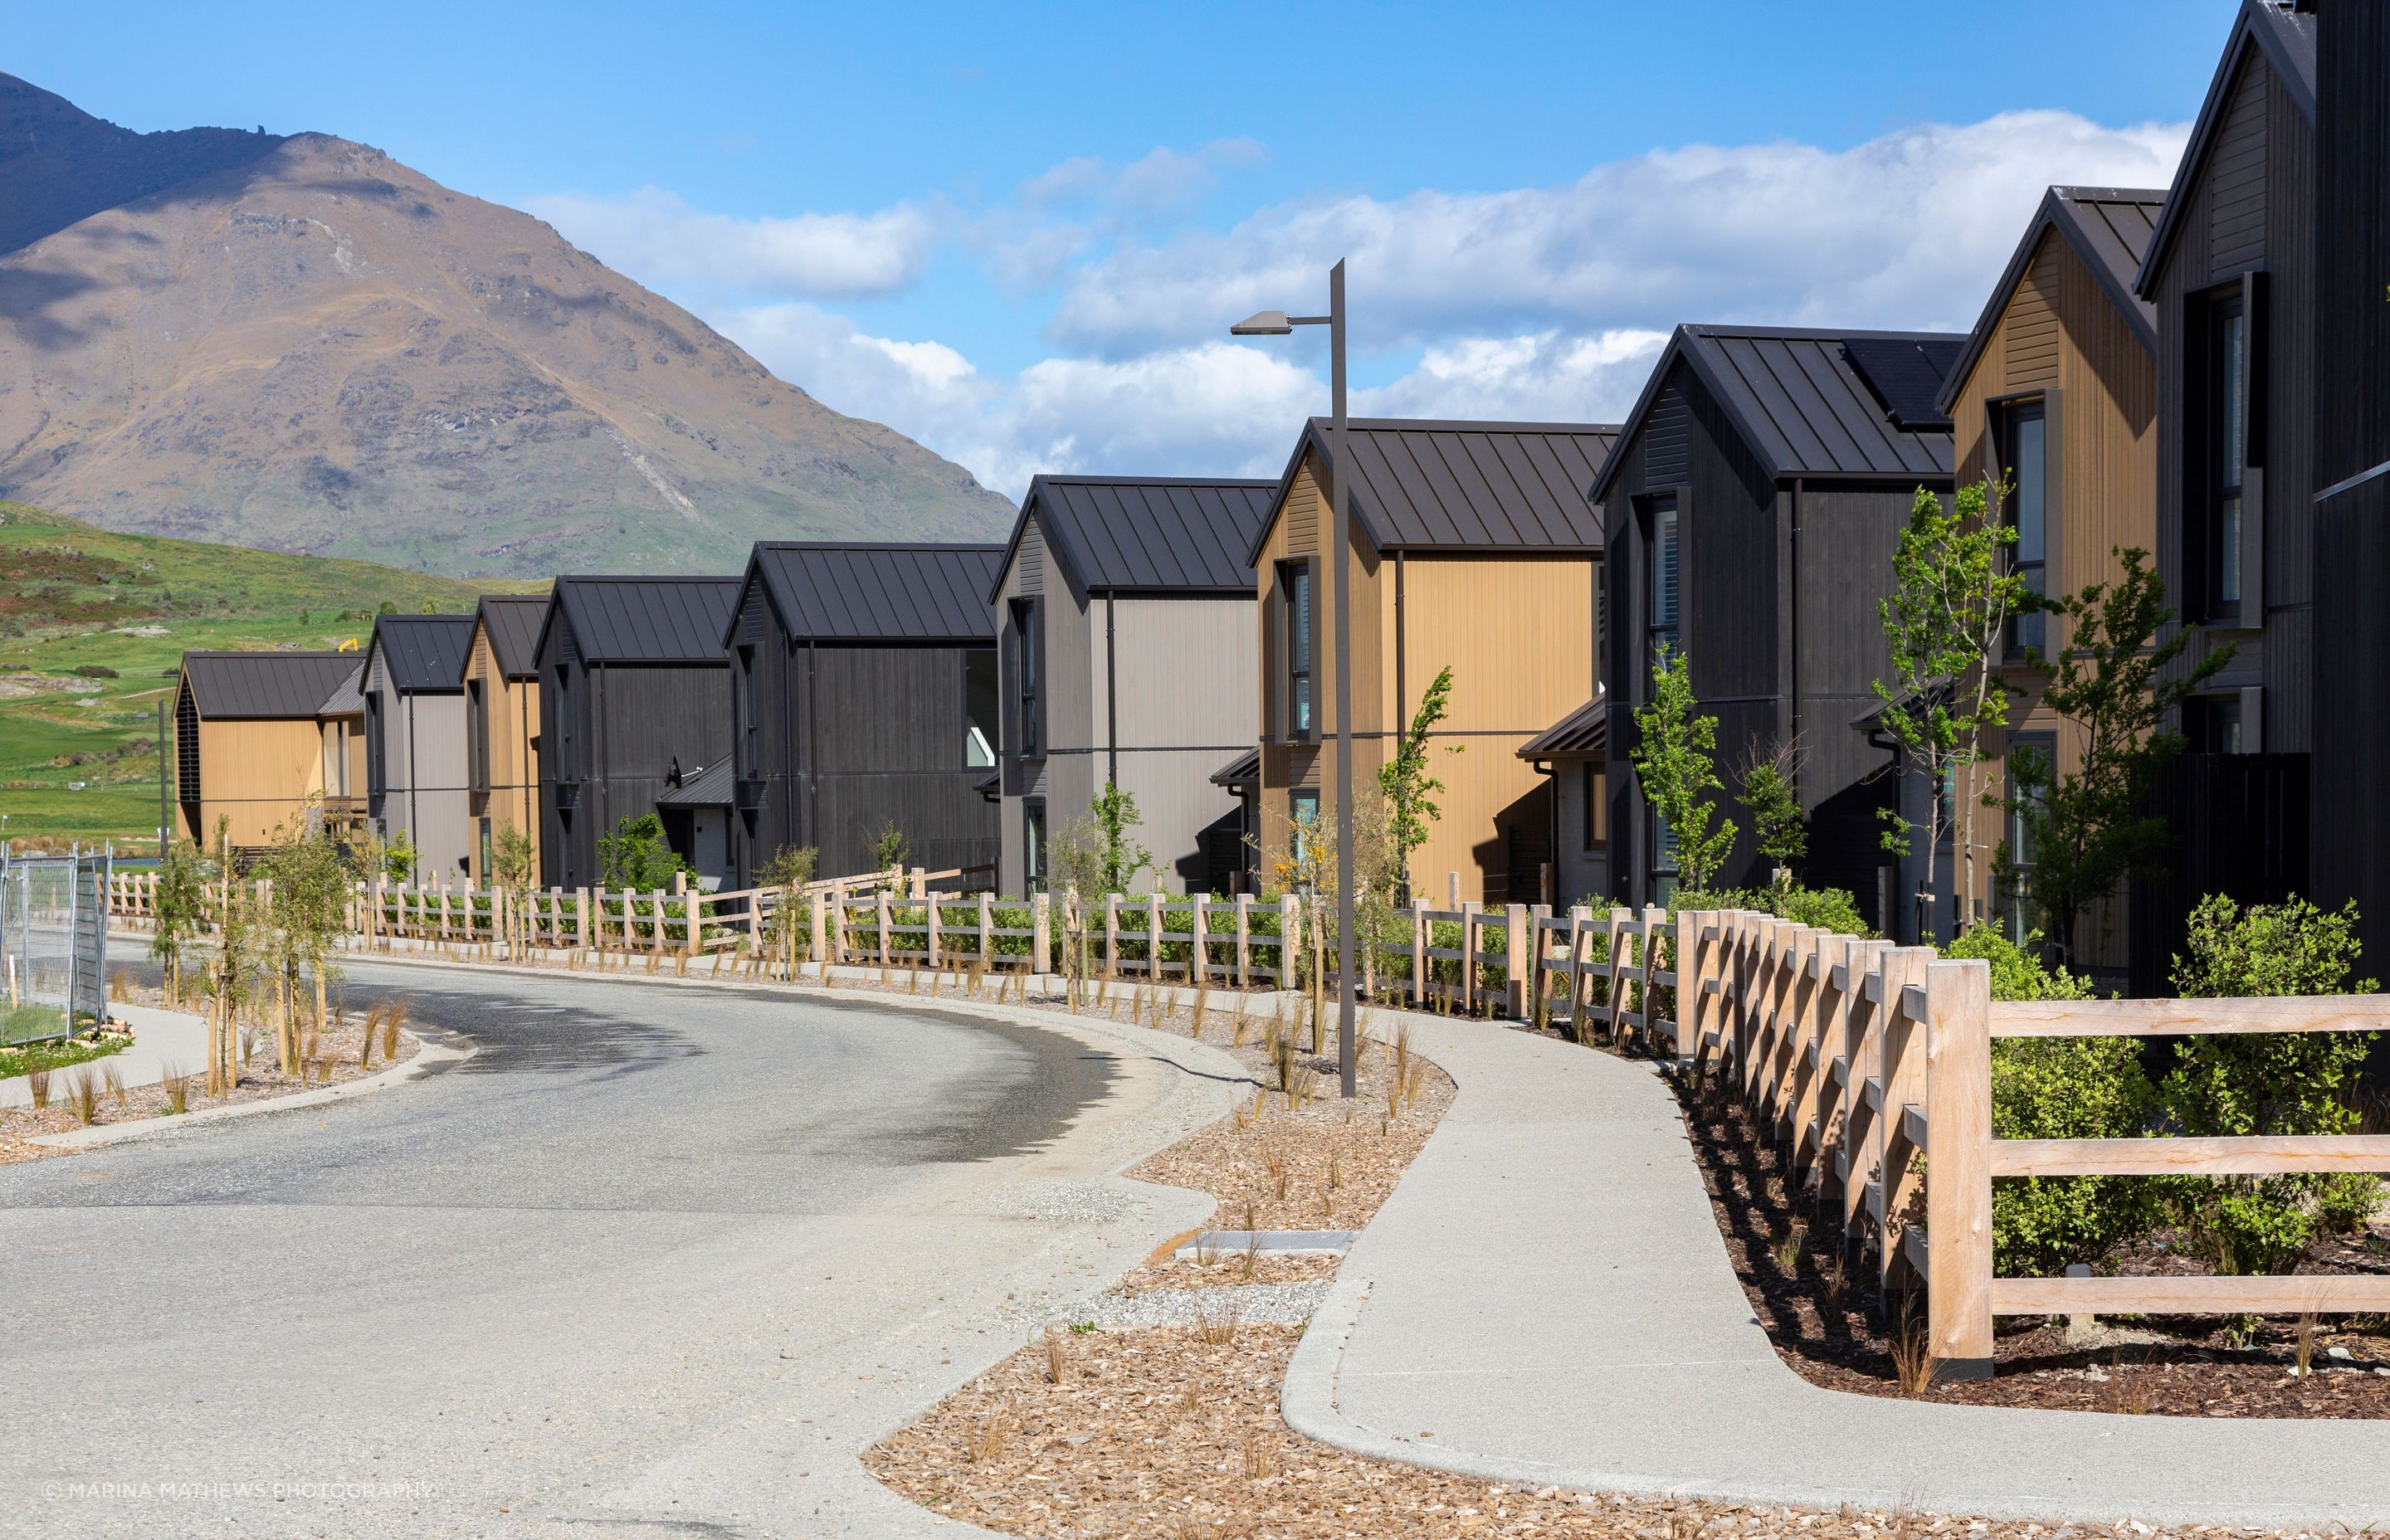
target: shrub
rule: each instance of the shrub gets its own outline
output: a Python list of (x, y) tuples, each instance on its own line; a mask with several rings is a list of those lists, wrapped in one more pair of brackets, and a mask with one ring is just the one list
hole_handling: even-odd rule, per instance
[(615, 834), (601, 836), (598, 841), (603, 883), (608, 889), (645, 892), (672, 889), (675, 873), (687, 871), (693, 883), (698, 874), (670, 848), (659, 817), (651, 814), (620, 819)]
[[(1992, 1128), (1997, 1138), (2126, 1138), (2146, 1133), (2153, 1094), (2141, 1064), (2139, 1039), (2126, 1037), (1996, 1038), (1991, 1045)], [(2005, 1179), (1994, 1185), (1993, 1226), (1996, 1272), (2049, 1276), (2074, 1263), (2098, 1264), (2152, 1226), (2158, 1211), (2158, 1188), (2147, 1179), (2074, 1176)], [(1975, 925), (1960, 935), (1944, 956), (1987, 961), (1994, 1000), (2076, 1000), (2095, 997), (2088, 980), (2041, 963), (2041, 938), (2036, 933), (2021, 947), (1989, 925)]]
[(1747, 910), (1769, 914), (1793, 922), (1854, 936), (1870, 936), (1874, 933), (1867, 925), (1850, 891), (1832, 888), (1812, 889), (1797, 885), (1769, 886), (1755, 888), (1677, 892), (1671, 901), (1670, 911)]
[[(2357, 1075), (2375, 1034), (2357, 1033), (2267, 1033), (2201, 1035), (2186, 1039), (2161, 1089), (2164, 1108), (2183, 1135), (2207, 1136), (2337, 1135), (2355, 1131), (2362, 1120), (2351, 1106)], [(2175, 957), (2174, 985), (2184, 998), (2341, 994), (2358, 959), (2356, 905), (2327, 913), (2294, 896), (2279, 905), (2239, 905), (2227, 896), (2208, 895), (2191, 916), (2187, 955)], [(2220, 1273), (2290, 1273), (2319, 1229), (2353, 1229), (2370, 1217), (2379, 1202), (2379, 1180), (2369, 1173), (2185, 1179), (2174, 1187), (2186, 1225)], [(2355, 992), (2373, 993), (2378, 986), (2369, 978)]]

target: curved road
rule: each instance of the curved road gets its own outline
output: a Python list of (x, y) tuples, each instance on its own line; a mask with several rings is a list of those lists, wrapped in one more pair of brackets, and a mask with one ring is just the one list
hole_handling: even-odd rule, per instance
[(8, 1385), (0, 1428), (0, 1533), (48, 1535), (914, 1534), (927, 1518), (863, 1477), (853, 1454), (1206, 1213), (1208, 1200), (1117, 1179), (1111, 1172), (1225, 1111), (1235, 1093), (1227, 1056), (1157, 1036), (1029, 1025), (988, 1011), (893, 1007), (854, 997), (357, 963), (350, 1003), (404, 990), (418, 1025), (473, 1045), (476, 1054), (392, 1090), (325, 1108), (267, 1114), (0, 1170), (0, 1336)]

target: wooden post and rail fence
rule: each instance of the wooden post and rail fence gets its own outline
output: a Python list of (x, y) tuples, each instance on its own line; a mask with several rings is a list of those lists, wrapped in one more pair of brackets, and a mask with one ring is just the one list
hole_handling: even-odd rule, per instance
[[(1887, 1298), (1923, 1295), (1925, 1346), (1942, 1378), (1989, 1376), (1997, 1316), (2077, 1314), (2390, 1313), (2390, 1276), (1996, 1277), (1993, 1267), (1992, 1185), (1996, 1178), (2390, 1172), (2390, 1135), (2001, 1140), (1991, 1130), (1991, 1042), (2000, 1038), (2376, 1031), (2390, 1026), (2390, 995), (1995, 1003), (1986, 965), (1748, 912), (1497, 908), (1456, 902), (1391, 911), (1361, 946), (1367, 999), (1394, 1007), (1553, 1022), (1579, 1040), (1637, 1045), (1743, 1098), (1759, 1131), (1789, 1155), (1792, 1188), (1808, 1193), (1865, 1256)], [(790, 892), (484, 892), (373, 881), (357, 885), (354, 932), (367, 950), (400, 940), (464, 956), (560, 958), (570, 967), (688, 966), (697, 959), (793, 978), (798, 927), (775, 922)], [(1067, 902), (932, 893), (942, 874), (912, 872), (839, 879), (797, 890), (804, 962), (1048, 971), (1060, 964)], [(1304, 919), (1299, 900), (1113, 895), (1076, 906), (1094, 977), (1237, 989), (1292, 987)], [(111, 918), (136, 922), (155, 916), (155, 874), (119, 872), (109, 884)]]

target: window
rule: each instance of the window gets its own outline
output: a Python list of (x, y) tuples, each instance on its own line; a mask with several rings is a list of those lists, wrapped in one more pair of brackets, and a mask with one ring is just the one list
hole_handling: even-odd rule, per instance
[(377, 799), (386, 795), (385, 725), (382, 692), (376, 690), (365, 694), (367, 743), (367, 790), (370, 797)]
[(2212, 503), (2207, 525), (2208, 616), (2217, 620), (2240, 620), (2242, 491), (2248, 443), (2248, 377), (2247, 318), (2242, 300), (2237, 293), (2216, 302), (2210, 309), (2210, 423)]
[(486, 884), (492, 879), (494, 872), (494, 861), (492, 820), (486, 816), (478, 819), (478, 846), (479, 865), (477, 868), (481, 880)]
[(1654, 504), (1649, 514), (1647, 608), (1651, 651), (1653, 661), (1679, 650), (1679, 591), (1680, 565), (1678, 514), (1674, 499)]
[(1598, 761), (1589, 761), (1581, 767), (1582, 792), (1583, 849), (1588, 853), (1607, 850), (1607, 799), (1606, 764)]
[(2189, 752), (2215, 754), (2238, 754), (2245, 751), (2244, 725), (2241, 697), (2237, 693), (2194, 696), (2183, 702), (2183, 731)]
[(739, 778), (754, 779), (760, 776), (760, 738), (756, 702), (756, 647), (743, 644), (738, 649), (738, 716), (739, 744), (736, 772)]
[(470, 792), (485, 796), (490, 789), (489, 730), (487, 702), (482, 680), (477, 678), (467, 681), (468, 743), (468, 783)]
[(1298, 868), (1308, 866), (1312, 854), (1312, 841), (1317, 837), (1319, 827), (1319, 791), (1315, 789), (1298, 789), (1291, 792), (1290, 811), (1291, 853)]
[(1019, 753), (1024, 757), (1039, 757), (1043, 751), (1039, 730), (1042, 660), (1039, 656), (1039, 624), (1035, 599), (1013, 599), (1010, 609), (1017, 647), (1017, 709), (1020, 730)]
[(1677, 886), (1677, 841), (1676, 834), (1664, 816), (1655, 808), (1650, 815), (1651, 828), (1651, 870), (1652, 902), (1664, 905), (1671, 902)]
[(999, 690), (995, 649), (991, 648), (968, 648), (962, 653), (964, 712), (964, 764), (970, 768), (989, 768), (996, 764), (995, 744), (999, 735), (997, 723)]
[[(2003, 410), (2000, 445), (2003, 468), (2014, 481), (2007, 513), (2017, 536), (2010, 553), (2012, 570), (2036, 596), (2046, 595), (2047, 506), (2047, 411), (2042, 400), (2013, 404)], [(2022, 659), (2028, 648), (2038, 650), (2046, 646), (2046, 615), (2037, 611), (2017, 617), (2011, 624), (2006, 651), (2010, 659)]]
[(202, 800), (200, 764), (199, 720), (194, 692), (186, 685), (178, 694), (175, 710), (177, 800), (195, 804)]
[[(2021, 808), (2011, 805), (2004, 810), (2003, 822), (2009, 870), (2006, 876), (2010, 939), (2018, 945), (2025, 944), (2025, 913), (2032, 885), (2034, 852), (2028, 828)], [(2007, 787), (2014, 793), (2033, 773), (2047, 775), (2056, 752), (2055, 737), (2049, 734), (2019, 734), (2011, 737), (2006, 758)], [(2037, 789), (2031, 799), (2038, 802), (2042, 794)]]
[(1044, 891), (1047, 882), (1047, 813), (1045, 801), (1039, 797), (1023, 800), (1023, 832), (1024, 873), (1026, 887), (1032, 892)]
[(1315, 730), (1312, 568), (1306, 560), (1281, 564), (1281, 586), (1284, 593), (1285, 656), (1287, 662), (1285, 718), (1290, 737), (1299, 739), (1311, 738)]
[(556, 783), (571, 783), (575, 777), (574, 737), (570, 687), (571, 672), (569, 665), (559, 665), (556, 670), (554, 710), (557, 727), (558, 751), (555, 757), (553, 778)]

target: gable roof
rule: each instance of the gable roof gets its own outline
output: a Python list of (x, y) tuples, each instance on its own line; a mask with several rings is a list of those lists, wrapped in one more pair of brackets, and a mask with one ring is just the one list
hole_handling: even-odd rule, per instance
[(559, 576), (534, 649), (540, 648), (559, 619), (569, 625), (586, 662), (713, 665), (728, 666), (722, 641), (742, 584), (738, 577), (600, 575)]
[(781, 624), (794, 638), (836, 641), (993, 641), (996, 629), (989, 597), (1005, 557), (1005, 547), (996, 545), (760, 542), (751, 556), (748, 582), (759, 580)]
[(362, 655), (353, 651), (192, 651), (183, 654), (183, 674), (203, 720), (309, 719), (362, 711), (362, 703), (327, 711), (346, 695), (353, 695), (363, 666)]
[(536, 648), (551, 598), (549, 595), (509, 596), (483, 595), (475, 619), (488, 634), (494, 657), (501, 675), (512, 681), (536, 676)]
[(1246, 556), (1270, 512), (1278, 484), (1270, 480), (1107, 477), (1039, 475), (1033, 480), (988, 596), (991, 604), (1034, 515), (1042, 515), (1049, 546), (1081, 590), (1088, 592), (1253, 591), (1253, 567)]
[[(1602, 546), (1601, 522), (1587, 495), (1620, 432), (1612, 425), (1411, 419), (1350, 419), (1347, 430), (1350, 459), (1349, 505), (1357, 528), (1379, 552), (1410, 549), (1596, 551)], [(1306, 456), (1316, 454), (1334, 476), (1330, 418), (1310, 417), (1272, 494), (1270, 515), (1256, 531), (1248, 553), (1248, 567), (1255, 563)]]
[[(1679, 360), (1692, 371), (1729, 417), (1752, 454), (1775, 478), (1805, 475), (1855, 479), (1947, 479), (1953, 473), (1953, 436), (1932, 399), (1968, 340), (1957, 333), (1689, 325), (1677, 326), (1618, 438), (1622, 446), (1637, 436)], [(1626, 456), (1619, 454), (1605, 465), (1590, 496), (1602, 501)]]
[(2317, 123), (2317, 19), (2311, 13), (2296, 12), (2272, 0), (2243, 0), (2174, 177), (2169, 195), (2134, 280), (2135, 292), (2148, 294), (2155, 288), (2156, 275), (2171, 247), (2186, 189), (2199, 177), (2229, 105), (2230, 92), (2244, 58), (2253, 52), (2263, 56), (2308, 125)]
[(692, 773), (686, 773), (679, 785), (668, 789), (653, 799), (658, 806), (727, 806), (732, 802), (734, 758), (726, 753), (710, 765)]
[(2049, 188), (1991, 293), (1964, 348), (1944, 382), (1936, 404), (1947, 416), (2033, 261), (2046, 233), (2054, 230), (2067, 241), (2144, 348), (2154, 357), (2157, 350), (2156, 309), (2134, 292), (2133, 282), (2152, 238), (2166, 196), (2165, 189), (2127, 189), (2057, 186)]
[(402, 693), (451, 693), (462, 690), (462, 668), (469, 652), (474, 616), (467, 614), (403, 615), (394, 613), (379, 616), (366, 651), (366, 669), (369, 674), (373, 655), (380, 653), (395, 687)]
[(1598, 695), (1519, 747), (1516, 752), (1519, 759), (1529, 760), (1572, 757), (1598, 757), (1606, 752), (1606, 695)]

